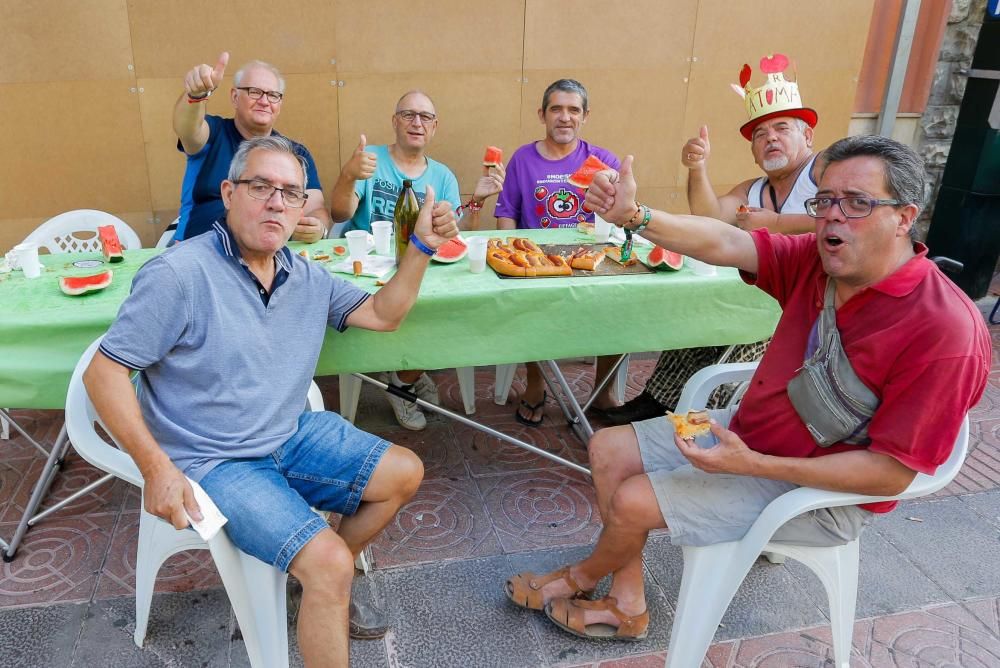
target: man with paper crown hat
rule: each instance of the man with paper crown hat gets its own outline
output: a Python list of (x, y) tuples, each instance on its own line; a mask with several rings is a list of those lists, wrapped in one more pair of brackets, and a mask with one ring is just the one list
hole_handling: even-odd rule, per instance
[[(785, 54), (773, 54), (760, 59), (760, 69), (767, 77), (764, 84), (755, 89), (751, 83), (752, 69), (746, 63), (740, 72), (738, 85), (730, 85), (743, 98), (749, 120), (740, 127), (741, 134), (750, 141), (752, 154), (765, 175), (744, 181), (722, 196), (715, 196), (707, 171), (711, 145), (707, 126), (702, 126), (698, 136), (688, 140), (681, 151), (681, 163), (688, 168), (687, 196), (691, 213), (719, 219), (747, 230), (766, 228), (773, 232), (795, 234), (813, 231), (816, 222), (805, 213), (804, 201), (816, 194), (819, 168), (816, 153), (812, 151), (813, 130), (819, 119), (815, 110), (803, 106), (796, 81), (789, 81), (784, 75), (791, 65)], [(612, 423), (620, 425), (657, 416), (674, 407), (688, 377), (704, 366), (722, 361), (743, 362), (759, 359), (766, 347), (766, 342), (736, 346), (730, 350), (723, 346), (664, 351), (641, 394), (620, 407), (599, 412)], [(714, 401), (720, 405), (728, 400), (729, 392), (718, 392)]]

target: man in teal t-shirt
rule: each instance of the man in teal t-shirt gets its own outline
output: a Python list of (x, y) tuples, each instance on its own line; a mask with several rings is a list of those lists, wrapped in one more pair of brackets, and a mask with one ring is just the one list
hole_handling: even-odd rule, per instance
[[(367, 147), (365, 135), (344, 167), (330, 196), (333, 222), (349, 221), (341, 233), (355, 229), (370, 231), (372, 221), (393, 220), (393, 212), (405, 178), (411, 180), (418, 200), (422, 205), (427, 185), (432, 185), (438, 200), (433, 210), (434, 220), (454, 219), (461, 203), (457, 179), (450, 169), (425, 154), (436, 132), (438, 121), (435, 107), (429, 96), (419, 91), (409, 91), (399, 99), (392, 117), (395, 140), (393, 144)], [(475, 187), (471, 200), (460, 209), (464, 212), (458, 224), (467, 229), (477, 229), (479, 225), (479, 212), (486, 199), (499, 193), (503, 186), (504, 170), (502, 165), (485, 169)], [(387, 382), (409, 390), (425, 401), (439, 403), (437, 388), (426, 372), (410, 370), (388, 373)], [(418, 405), (391, 394), (385, 393), (400, 425), (410, 430), (422, 430), (426, 425), (426, 419)]]

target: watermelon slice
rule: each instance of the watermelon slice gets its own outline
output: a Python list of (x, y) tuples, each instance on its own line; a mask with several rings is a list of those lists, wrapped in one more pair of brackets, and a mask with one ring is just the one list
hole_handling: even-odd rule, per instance
[(494, 146), (488, 146), (486, 149), (483, 161), (483, 165), (489, 167), (495, 167), (502, 163), (502, 149)]
[(111, 284), (113, 278), (113, 274), (112, 270), (107, 270), (97, 274), (86, 276), (77, 276), (61, 277), (59, 280), (59, 285), (62, 292), (71, 296), (76, 296), (98, 291), (102, 290)]
[(466, 243), (460, 237), (456, 237), (449, 240), (438, 249), (431, 259), (443, 263), (452, 263), (462, 259), (466, 256), (468, 249)]
[(98, 226), (98, 233), (101, 243), (105, 260), (114, 263), (123, 261), (122, 247), (116, 231), (113, 225)]
[(655, 246), (650, 252), (646, 261), (647, 265), (655, 269), (662, 269), (676, 271), (682, 268), (684, 258), (681, 254), (667, 250), (659, 246)]
[(571, 185), (584, 189), (589, 188), (597, 172), (612, 169), (604, 163), (594, 155), (589, 155), (581, 166), (568, 180)]

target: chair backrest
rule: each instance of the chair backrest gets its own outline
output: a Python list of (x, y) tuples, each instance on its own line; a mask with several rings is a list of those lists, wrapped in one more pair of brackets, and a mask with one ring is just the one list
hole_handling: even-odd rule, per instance
[(111, 214), (99, 210), (81, 209), (59, 214), (42, 224), (26, 237), (24, 241), (36, 243), (50, 253), (83, 252), (101, 251), (101, 244), (97, 234), (97, 227), (113, 224), (124, 249), (132, 250), (141, 248), (141, 242), (135, 231), (125, 222)]
[(166, 228), (157, 242), (154, 248), (166, 248), (173, 239), (174, 238), (179, 221), (179, 217), (173, 220)]
[[(139, 487), (144, 486), (141, 474), (131, 457), (112, 443), (108, 442), (97, 433), (94, 424), (100, 424), (99, 418), (83, 383), (83, 376), (103, 339), (103, 335), (91, 344), (82, 355), (75, 368), (68, 388), (65, 412), (65, 424), (70, 441), (82, 458), (95, 467), (113, 474)], [(318, 386), (312, 382), (307, 396), (305, 408), (312, 411), (324, 411), (324, 402)]]

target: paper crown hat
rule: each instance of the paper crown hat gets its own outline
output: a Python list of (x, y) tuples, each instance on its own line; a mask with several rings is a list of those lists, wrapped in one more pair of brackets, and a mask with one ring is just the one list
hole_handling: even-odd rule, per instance
[(814, 128), (818, 121), (818, 116), (815, 110), (803, 106), (796, 81), (788, 81), (783, 74), (789, 66), (790, 60), (783, 53), (762, 57), (759, 64), (761, 71), (767, 75), (766, 83), (758, 88), (753, 88), (750, 84), (752, 70), (748, 64), (744, 64), (739, 77), (740, 85), (731, 84), (732, 87), (744, 100), (749, 119), (739, 130), (746, 139), (751, 140), (754, 128), (760, 123), (771, 118), (787, 116), (801, 119)]

